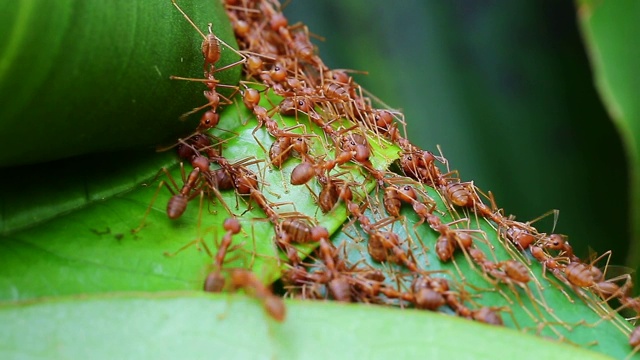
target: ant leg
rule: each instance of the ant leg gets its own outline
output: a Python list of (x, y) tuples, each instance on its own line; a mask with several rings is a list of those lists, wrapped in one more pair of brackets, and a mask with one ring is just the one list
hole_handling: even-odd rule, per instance
[[(155, 181), (160, 174), (163, 173), (166, 175), (169, 180), (171, 185), (173, 185), (173, 189), (163, 179), (159, 184), (150, 203), (145, 212), (139, 226), (131, 230), (131, 233), (134, 234), (140, 231), (145, 225), (146, 220), (159, 194), (161, 188), (164, 186), (168, 189), (173, 196), (175, 196), (179, 188), (177, 184), (171, 175), (166, 168), (162, 168), (156, 175), (151, 182)], [(186, 175), (185, 177), (184, 169), (181, 162), (181, 173), (184, 182)]]
[(209, 248), (204, 241), (200, 233), (202, 217), (202, 212), (204, 193), (201, 189), (200, 191), (194, 195), (196, 196), (200, 195), (200, 203), (197, 224), (198, 231), (196, 239), (189, 242), (181, 247), (176, 251), (172, 253), (168, 252), (164, 252), (164, 255), (168, 257), (173, 257), (185, 250), (193, 245), (196, 245), (197, 250), (200, 251), (200, 247), (201, 243), (205, 251), (210, 257), (214, 257)]

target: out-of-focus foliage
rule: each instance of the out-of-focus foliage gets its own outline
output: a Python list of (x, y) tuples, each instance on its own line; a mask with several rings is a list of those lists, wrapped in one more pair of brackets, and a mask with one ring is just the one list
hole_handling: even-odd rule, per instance
[[(555, 1), (511, 1), (507, 2), (406, 0), (388, 7), (388, 1), (338, 0), (293, 0), (285, 10), (292, 22), (299, 20), (308, 25), (312, 32), (325, 37), (327, 42), (316, 41), (321, 55), (331, 67), (369, 71), (369, 76), (357, 76), (357, 80), (389, 105), (403, 110), (410, 130), (409, 138), (423, 148), (435, 151), (438, 143), (454, 169), (459, 170), (462, 178), (494, 193), (499, 206), (522, 221), (535, 218), (553, 208), (560, 209), (560, 216), (555, 231), (567, 234), (580, 255), (586, 256), (588, 245), (599, 252), (613, 250), (613, 263), (623, 264), (628, 246), (627, 170), (621, 142), (594, 88), (587, 58), (577, 28), (574, 9), (571, 3)], [(553, 229), (552, 216), (535, 225), (542, 231), (549, 232)], [(607, 194), (594, 199), (591, 195), (604, 189)]]
[(640, 137), (640, 103), (637, 98), (640, 91), (640, 37), (640, 4), (636, 1), (580, 1), (579, 14), (585, 41), (588, 46), (590, 58), (599, 91), (615, 124), (617, 125), (625, 144), (629, 159), (631, 186), (632, 221), (633, 241), (628, 256), (628, 265), (636, 269), (640, 266), (640, 192), (640, 154), (638, 148)]

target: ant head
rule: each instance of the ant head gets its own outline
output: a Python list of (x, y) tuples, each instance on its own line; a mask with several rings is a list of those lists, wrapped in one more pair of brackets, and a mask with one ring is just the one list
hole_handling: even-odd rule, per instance
[(559, 234), (551, 234), (548, 239), (546, 243), (546, 247), (547, 247), (554, 250), (561, 250), (563, 247), (565, 243), (565, 239)]
[(315, 241), (319, 241), (322, 239), (328, 239), (329, 235), (329, 234), (328, 230), (324, 227), (320, 226), (315, 226), (315, 227), (311, 229), (311, 235), (313, 240)]
[(298, 110), (306, 113), (310, 112), (313, 108), (313, 102), (309, 99), (302, 97), (298, 97), (295, 101), (295, 105), (297, 109)]
[(178, 140), (178, 144), (176, 147), (178, 156), (182, 159), (187, 160), (191, 162), (195, 157), (199, 155), (199, 152), (189, 143), (188, 143), (181, 139)]
[(344, 71), (338, 70), (330, 71), (331, 79), (339, 83), (345, 84), (349, 84), (351, 77)]
[(194, 168), (198, 168), (202, 173), (209, 171), (209, 166), (210, 164), (209, 159), (203, 156), (197, 155), (199, 156), (195, 156), (191, 159), (191, 163)]
[(219, 123), (220, 115), (211, 110), (207, 110), (202, 116), (199, 125), (197, 129), (198, 131), (202, 131), (210, 129), (214, 127)]
[(233, 218), (227, 218), (224, 222), (223, 226), (226, 231), (230, 231), (233, 234), (237, 234), (240, 232), (241, 228), (240, 222), (235, 218), (231, 217)]
[(248, 178), (244, 177), (237, 177), (235, 181), (235, 186), (238, 193), (244, 195), (250, 194), (252, 190), (256, 190), (254, 186), (252, 186), (253, 184)]
[(178, 156), (182, 159), (190, 161), (192, 158), (196, 156), (196, 151), (191, 147), (185, 144), (180, 143), (182, 144), (178, 144), (176, 148)]

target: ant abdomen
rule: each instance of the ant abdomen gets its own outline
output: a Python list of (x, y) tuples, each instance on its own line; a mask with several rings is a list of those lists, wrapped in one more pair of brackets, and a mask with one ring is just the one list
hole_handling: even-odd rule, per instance
[(170, 198), (167, 204), (167, 216), (171, 219), (176, 219), (182, 216), (185, 211), (186, 211), (188, 200), (186, 197), (180, 194), (176, 194)]

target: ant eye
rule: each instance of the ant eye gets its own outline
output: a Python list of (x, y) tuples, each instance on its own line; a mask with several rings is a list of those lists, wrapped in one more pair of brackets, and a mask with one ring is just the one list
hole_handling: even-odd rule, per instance
[(299, 106), (303, 106), (304, 105), (304, 101), (300, 100), (298, 103)]

